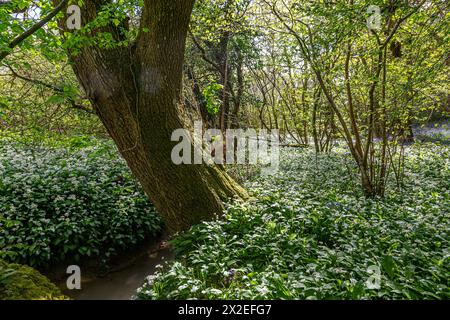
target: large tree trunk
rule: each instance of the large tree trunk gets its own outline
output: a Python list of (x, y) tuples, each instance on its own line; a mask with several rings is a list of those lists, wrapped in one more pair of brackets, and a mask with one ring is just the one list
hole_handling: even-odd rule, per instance
[[(74, 71), (93, 104), (101, 120), (134, 174), (161, 215), (168, 229), (172, 233), (185, 230), (194, 224), (211, 219), (222, 212), (222, 201), (233, 196), (245, 197), (246, 193), (219, 167), (203, 165), (174, 165), (171, 159), (171, 150), (177, 142), (171, 142), (171, 136), (173, 131), (184, 126), (178, 109), (181, 95), (182, 73), (186, 35), (194, 0), (147, 0), (145, 4), (141, 21), (141, 28), (148, 28), (148, 32), (141, 32), (135, 44), (128, 48), (102, 49), (96, 46), (84, 47), (79, 54), (71, 55)], [(95, 18), (100, 1), (90, 0), (85, 2), (82, 11), (83, 23)], [(115, 36), (121, 37), (112, 25), (105, 29)]]

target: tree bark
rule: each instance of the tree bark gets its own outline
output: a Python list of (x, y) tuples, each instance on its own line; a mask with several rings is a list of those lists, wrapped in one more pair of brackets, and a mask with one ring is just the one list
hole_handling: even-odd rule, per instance
[(230, 83), (231, 67), (229, 61), (229, 54), (228, 49), (231, 36), (230, 31), (225, 31), (220, 40), (219, 46), (219, 50), (216, 54), (216, 58), (220, 67), (221, 71), (220, 83), (223, 87), (222, 92), (222, 103), (220, 109), (220, 117), (219, 121), (220, 129), (224, 132), (228, 127), (230, 107)]
[[(246, 192), (219, 167), (204, 165), (175, 165), (171, 159), (171, 150), (178, 142), (171, 142), (172, 131), (183, 127), (183, 120), (179, 110), (179, 103), (181, 98), (182, 72), (186, 35), (194, 0), (146, 0), (141, 19), (141, 31), (135, 44), (128, 47), (117, 47), (113, 49), (103, 49), (96, 46), (83, 47), (79, 53), (70, 55), (75, 73), (91, 101), (99, 116), (131, 170), (162, 217), (169, 232), (173, 233), (186, 230), (191, 226), (202, 221), (212, 219), (223, 212), (222, 201), (230, 197), (246, 197)], [(84, 2), (82, 10), (83, 24), (94, 19), (102, 1), (91, 0)], [(107, 31), (117, 36), (116, 28), (112, 25), (100, 31)], [(143, 27), (148, 28), (147, 32), (142, 31)], [(60, 20), (60, 27), (65, 23)]]
[(237, 66), (236, 70), (237, 84), (237, 92), (234, 103), (234, 108), (231, 121), (231, 127), (234, 128), (238, 128), (240, 127), (239, 120), (239, 115), (241, 108), (242, 101), (244, 90), (244, 85), (243, 60), (243, 56), (240, 48), (237, 48)]
[(212, 118), (207, 109), (207, 104), (204, 96), (200, 87), (200, 85), (193, 70), (193, 68), (188, 66), (187, 68), (186, 66), (186, 71), (188, 79), (192, 82), (192, 90), (198, 105), (198, 111), (201, 117), (203, 122), (207, 128), (213, 127), (212, 126)]

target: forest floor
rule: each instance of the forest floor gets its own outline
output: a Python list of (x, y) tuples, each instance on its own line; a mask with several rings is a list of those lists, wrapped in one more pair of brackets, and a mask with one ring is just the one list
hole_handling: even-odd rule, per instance
[[(64, 266), (81, 263), (83, 273), (82, 291), (62, 291), (74, 299), (180, 299), (184, 298), (217, 299), (450, 299), (450, 138), (445, 124), (423, 128), (417, 128), (418, 142), (406, 146), (405, 173), (400, 189), (391, 178), (385, 198), (368, 199), (363, 196), (354, 162), (344, 146), (336, 146), (331, 153), (316, 155), (311, 148), (282, 148), (280, 169), (274, 176), (261, 176), (258, 168), (240, 167), (230, 170), (254, 197), (248, 202), (229, 202), (223, 219), (198, 225), (188, 232), (171, 240), (169, 251), (161, 234), (161, 223), (154, 209), (132, 177), (128, 169), (109, 143), (97, 142), (74, 147), (55, 148), (15, 147), (8, 143), (0, 146), (0, 208), (3, 214), (0, 223), (0, 259), (31, 265), (43, 271), (64, 289), (66, 276)], [(96, 267), (106, 262), (110, 267), (102, 271)]]
[(256, 200), (244, 203), (230, 202), (224, 219), (199, 225), (188, 232), (172, 240), (176, 259), (160, 268), (157, 272), (147, 278), (147, 283), (137, 291), (139, 299), (423, 299), (449, 299), (450, 293), (450, 149), (446, 144), (419, 143), (407, 146), (405, 164), (405, 177), (399, 190), (391, 179), (385, 198), (366, 199), (360, 190), (357, 171), (346, 148), (336, 148), (328, 155), (316, 155), (312, 150), (291, 148), (282, 150), (281, 168), (277, 174), (269, 177), (254, 176), (245, 184)]

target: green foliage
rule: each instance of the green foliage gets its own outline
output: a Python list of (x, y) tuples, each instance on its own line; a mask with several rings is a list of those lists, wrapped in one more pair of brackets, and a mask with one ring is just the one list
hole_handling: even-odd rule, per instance
[(40, 299), (50, 300), (57, 299), (55, 300), (68, 299), (61, 294), (60, 290), (45, 277), (35, 270), (30, 267), (17, 264), (9, 264), (4, 261), (0, 260), (0, 300), (35, 300)]
[[(444, 146), (416, 144), (408, 150), (404, 191), (392, 190), (385, 199), (366, 199), (358, 188), (357, 173), (350, 156), (342, 151), (328, 155), (316, 155), (310, 151), (288, 149), (283, 152), (280, 172), (276, 176), (258, 178), (246, 185), (258, 200), (248, 203), (233, 203), (228, 206), (225, 219), (201, 224), (172, 241), (179, 259), (148, 278), (148, 283), (137, 291), (140, 299), (184, 299), (188, 298), (209, 299), (450, 299), (450, 188), (450, 149)], [(371, 289), (366, 284), (372, 275), (369, 268), (375, 266), (381, 271), (379, 289)]]
[[(83, 47), (96, 46), (109, 49), (129, 46), (131, 42), (135, 40), (138, 34), (139, 30), (134, 20), (138, 20), (136, 14), (142, 10), (143, 4), (142, 0), (122, 0), (118, 1), (104, 3), (99, 9), (95, 19), (88, 22), (80, 29), (65, 33), (65, 37), (64, 48), (70, 49), (73, 54), (77, 55)], [(143, 32), (148, 32), (148, 28), (144, 28)]]
[(161, 222), (154, 208), (133, 178), (129, 170), (114, 148), (109, 144), (102, 144), (77, 150), (73, 147), (85, 147), (88, 142), (80, 138), (72, 141), (72, 149), (55, 149), (35, 147), (14, 147), (10, 145), (0, 145), (0, 258), (13, 262), (24, 263), (33, 266), (43, 266), (67, 259), (77, 260), (82, 257), (95, 256), (106, 258), (121, 250), (128, 248), (149, 236), (155, 236), (161, 229)]
[[(54, 7), (52, 1), (43, 1), (35, 2), (27, 0), (12, 0), (5, 4), (0, 5), (0, 21), (2, 22), (0, 26), (0, 51), (10, 51), (8, 44), (16, 37), (35, 24), (37, 20), (47, 15)], [(19, 44), (18, 47), (23, 50), (37, 51), (43, 54), (46, 58), (58, 60), (63, 58), (65, 53), (61, 48), (61, 41), (58, 36), (57, 29), (57, 23), (53, 20), (46, 24), (46, 27), (38, 30), (30, 37)], [(21, 14), (16, 13), (21, 12)]]
[[(0, 82), (0, 136), (7, 136), (22, 141), (29, 140), (41, 141), (44, 137), (60, 135), (59, 141), (66, 137), (82, 133), (101, 136), (105, 136), (104, 130), (100, 121), (93, 113), (92, 107), (82, 90), (78, 87), (77, 80), (66, 60), (55, 63), (51, 63), (38, 54), (34, 53), (27, 53), (19, 56), (15, 55), (13, 61), (8, 62), (3, 70)], [(31, 63), (33, 67), (24, 67)]]
[(220, 102), (219, 93), (221, 89), (222, 91), (223, 86), (213, 81), (209, 84), (209, 85), (204, 88), (202, 93), (206, 101), (207, 110), (210, 115), (215, 115), (218, 113), (220, 106)]
[(247, 9), (251, 1), (247, 0), (236, 0), (232, 1), (224, 0), (201, 0), (196, 2), (193, 12), (193, 16), (191, 26), (193, 33), (199, 36), (204, 40), (213, 43), (218, 43), (219, 41), (220, 35), (227, 31), (236, 33), (245, 32), (249, 27), (247, 21), (248, 17), (243, 14)]

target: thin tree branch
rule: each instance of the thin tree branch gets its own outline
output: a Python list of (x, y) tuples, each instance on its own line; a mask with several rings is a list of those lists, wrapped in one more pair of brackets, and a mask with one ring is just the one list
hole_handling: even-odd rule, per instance
[[(28, 82), (45, 87), (55, 92), (60, 93), (64, 93), (64, 89), (54, 85), (49, 84), (40, 80), (29, 78), (25, 76), (18, 74), (10, 65), (6, 65), (11, 72), (13, 77), (18, 78), (24, 81)], [(90, 114), (96, 114), (94, 110), (91, 108), (85, 105), (76, 103), (75, 99), (71, 97), (66, 97), (67, 101), (69, 102), (71, 106), (70, 108), (73, 109), (81, 110)]]
[(13, 48), (14, 48), (41, 28), (45, 25), (61, 11), (66, 4), (67, 4), (68, 0), (62, 0), (49, 14), (30, 28), (23, 33), (19, 35), (10, 42), (8, 46), (9, 50), (4, 50), (0, 52), (0, 62), (11, 53)]

